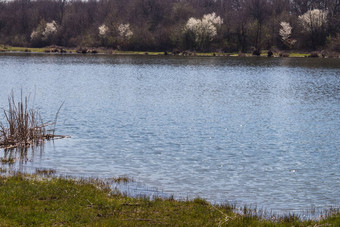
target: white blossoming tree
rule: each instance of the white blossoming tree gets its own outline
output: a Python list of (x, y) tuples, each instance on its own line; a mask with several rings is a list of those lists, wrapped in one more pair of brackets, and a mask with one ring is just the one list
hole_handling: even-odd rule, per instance
[(30, 36), (31, 40), (36, 40), (40, 38), (41, 38), (41, 36), (42, 32), (39, 32), (37, 28), (36, 30), (33, 30)]
[(298, 17), (299, 21), (304, 29), (306, 30), (304, 31), (313, 32), (319, 30), (326, 26), (328, 12), (323, 10), (317, 9), (313, 9), (315, 10), (310, 10), (305, 13), (306, 14), (301, 15)]
[(54, 39), (58, 29), (57, 23), (54, 21), (47, 23), (43, 20), (42, 20), (35, 30), (33, 30), (30, 37), (33, 44), (34, 45), (38, 46), (49, 45), (54, 43)]
[(280, 24), (281, 28), (280, 27), (279, 33), (281, 37), (283, 43), (289, 47), (292, 47), (296, 42), (296, 40), (290, 38), (292, 33), (292, 28), (288, 22), (284, 22), (283, 20)]
[(198, 19), (191, 17), (187, 22), (184, 28), (184, 30), (187, 36), (193, 40), (200, 50), (204, 50), (215, 37), (217, 34), (217, 29), (223, 24), (223, 20), (218, 16), (217, 17), (215, 13), (210, 13), (212, 14), (207, 14), (202, 17), (202, 19)]
[(98, 35), (100, 39), (101, 45), (104, 46), (111, 46), (111, 47), (116, 45), (116, 42), (114, 38), (113, 31), (114, 29), (111, 25), (110, 28), (105, 24), (101, 24), (103, 25), (98, 26)]
[(107, 36), (109, 29), (105, 24), (102, 24), (102, 25), (98, 27), (98, 32), (99, 36), (103, 37)]
[(130, 24), (120, 24), (118, 27), (118, 31), (121, 38), (126, 39), (130, 39), (133, 35), (133, 33), (130, 28)]
[(44, 30), (42, 33), (42, 36), (43, 40), (47, 40), (49, 39), (57, 33), (57, 25), (55, 21), (53, 20), (52, 22), (48, 23), (47, 22)]
[(104, 24), (103, 24), (98, 27), (98, 35), (100, 39), (101, 45), (106, 46), (110, 45), (109, 44), (109, 39), (110, 41), (109, 36), (110, 36), (109, 34), (110, 30), (109, 27)]
[(285, 41), (289, 38), (290, 38), (292, 31), (291, 33), (292, 29), (292, 28), (289, 23), (283, 21), (280, 23), (281, 29), (280, 28), (279, 33), (281, 37), (282, 40)]
[(116, 48), (120, 48), (120, 46), (123, 46), (127, 44), (129, 40), (133, 37), (133, 33), (130, 27), (130, 24), (120, 24), (112, 23), (108, 26), (102, 23), (102, 25), (98, 27), (98, 34), (101, 39), (102, 45), (104, 46), (108, 46)]
[(132, 38), (134, 34), (131, 29), (129, 23), (125, 24), (119, 24), (117, 29), (118, 33), (118, 49), (126, 49), (129, 43), (129, 42)]
[(326, 36), (325, 32), (328, 20), (327, 19), (328, 15), (328, 11), (324, 10), (316, 9), (312, 10), (310, 10), (305, 13), (304, 14), (299, 16), (298, 19), (303, 28), (306, 33), (310, 35), (310, 38), (312, 46), (315, 49), (317, 45), (323, 44), (325, 40)]

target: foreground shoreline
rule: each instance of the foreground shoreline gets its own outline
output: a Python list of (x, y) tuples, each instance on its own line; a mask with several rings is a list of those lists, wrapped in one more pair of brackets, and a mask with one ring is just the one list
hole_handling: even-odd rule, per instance
[[(158, 56), (162, 55), (181, 56), (222, 57), (268, 57), (268, 50), (263, 50), (259, 56), (255, 56), (251, 53), (239, 53), (235, 52), (231, 53), (209, 52), (209, 53), (187, 51), (179, 52), (150, 51), (122, 51), (110, 49), (100, 48), (70, 48), (55, 46), (45, 47), (41, 48), (21, 47), (16, 47), (0, 45), (0, 53), (35, 53), (58, 54), (94, 54), (117, 55), (143, 55)], [(340, 53), (336, 53), (334, 52), (330, 53), (321, 51), (307, 52), (285, 51), (279, 52), (273, 52), (271, 57), (278, 57), (301, 58), (309, 57), (318, 58), (340, 58)]]
[(0, 176), (0, 226), (50, 225), (70, 225), (80, 226), (85, 225), (116, 226), (161, 226), (165, 225), (176, 226), (340, 226), (340, 214), (339, 210), (331, 212), (317, 220), (301, 220), (297, 215), (275, 216), (265, 217), (253, 210), (244, 208), (241, 215), (232, 205), (213, 205), (200, 198), (188, 201), (178, 201), (171, 198), (167, 199), (161, 198), (152, 199), (146, 198), (135, 198), (129, 197), (116, 190), (111, 190), (109, 183), (95, 179), (70, 179), (58, 177), (50, 177), (43, 172), (34, 175), (21, 173), (16, 173), (10, 176)]

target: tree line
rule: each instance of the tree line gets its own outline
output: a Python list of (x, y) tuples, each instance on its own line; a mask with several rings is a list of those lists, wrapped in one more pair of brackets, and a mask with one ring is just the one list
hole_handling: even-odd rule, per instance
[(0, 0), (0, 43), (13, 46), (40, 47), (55, 45), (69, 47), (101, 47), (124, 50), (149, 51), (170, 51), (179, 50), (232, 52), (239, 51), (244, 52), (272, 48), (306, 50), (327, 49), (340, 52), (340, 0), (123, 0), (89, 0), (85, 1), (77, 0)]

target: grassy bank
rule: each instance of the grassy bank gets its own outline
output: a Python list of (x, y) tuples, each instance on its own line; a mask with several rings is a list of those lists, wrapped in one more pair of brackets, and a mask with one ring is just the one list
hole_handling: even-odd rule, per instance
[[(38, 53), (66, 53), (70, 54), (81, 53), (97, 53), (101, 54), (124, 55), (148, 55), (152, 56), (161, 55), (167, 55), (190, 56), (217, 57), (239, 57), (237, 56), (246, 57), (255, 57), (250, 53), (225, 53), (211, 52), (207, 53), (193, 52), (187, 51), (172, 53), (174, 52), (167, 52), (145, 51), (121, 51), (109, 49), (101, 48), (73, 48), (55, 47), (33, 48), (19, 47), (15, 47), (0, 45), (0, 52), (15, 52)], [(323, 54), (325, 57), (338, 58), (340, 54), (333, 52), (324, 54), (320, 52), (304, 52), (306, 53), (298, 52), (274, 52), (272, 57), (287, 57), (300, 58), (309, 57), (313, 55), (316, 57), (323, 57)], [(267, 50), (263, 50), (260, 56), (263, 57), (267, 57)]]
[(13, 176), (0, 177), (0, 226), (45, 225), (43, 226), (64, 225), (81, 226), (85, 225), (114, 226), (161, 226), (165, 225), (174, 226), (285, 226), (340, 226), (340, 214), (335, 215), (319, 221), (300, 221), (297, 217), (291, 216), (266, 220), (252, 214), (247, 210), (244, 215), (234, 213), (232, 207), (228, 205), (220, 206), (212, 205), (201, 199), (196, 199), (192, 201), (178, 201), (171, 199), (159, 199), (151, 200), (143, 198), (131, 198), (110, 190), (107, 184), (94, 180), (76, 180), (57, 178), (40, 177), (36, 175), (29, 175), (17, 174)]

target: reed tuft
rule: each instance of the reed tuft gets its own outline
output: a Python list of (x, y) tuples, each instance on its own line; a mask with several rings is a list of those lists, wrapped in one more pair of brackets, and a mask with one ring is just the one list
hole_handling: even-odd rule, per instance
[(0, 148), (4, 148), (8, 149), (20, 147), (27, 147), (33, 145), (37, 145), (41, 144), (44, 140), (48, 140), (57, 137), (64, 137), (54, 135), (54, 128), (53, 130), (53, 134), (48, 134), (46, 128), (47, 126), (51, 125), (55, 125), (57, 120), (57, 116), (59, 112), (61, 107), (59, 109), (56, 115), (55, 119), (53, 123), (44, 123), (42, 119), (39, 111), (29, 107), (29, 99), (26, 95), (24, 98), (21, 91), (21, 97), (19, 102), (16, 102), (13, 90), (8, 98), (8, 109), (3, 111), (4, 118), (4, 122), (0, 121)]

